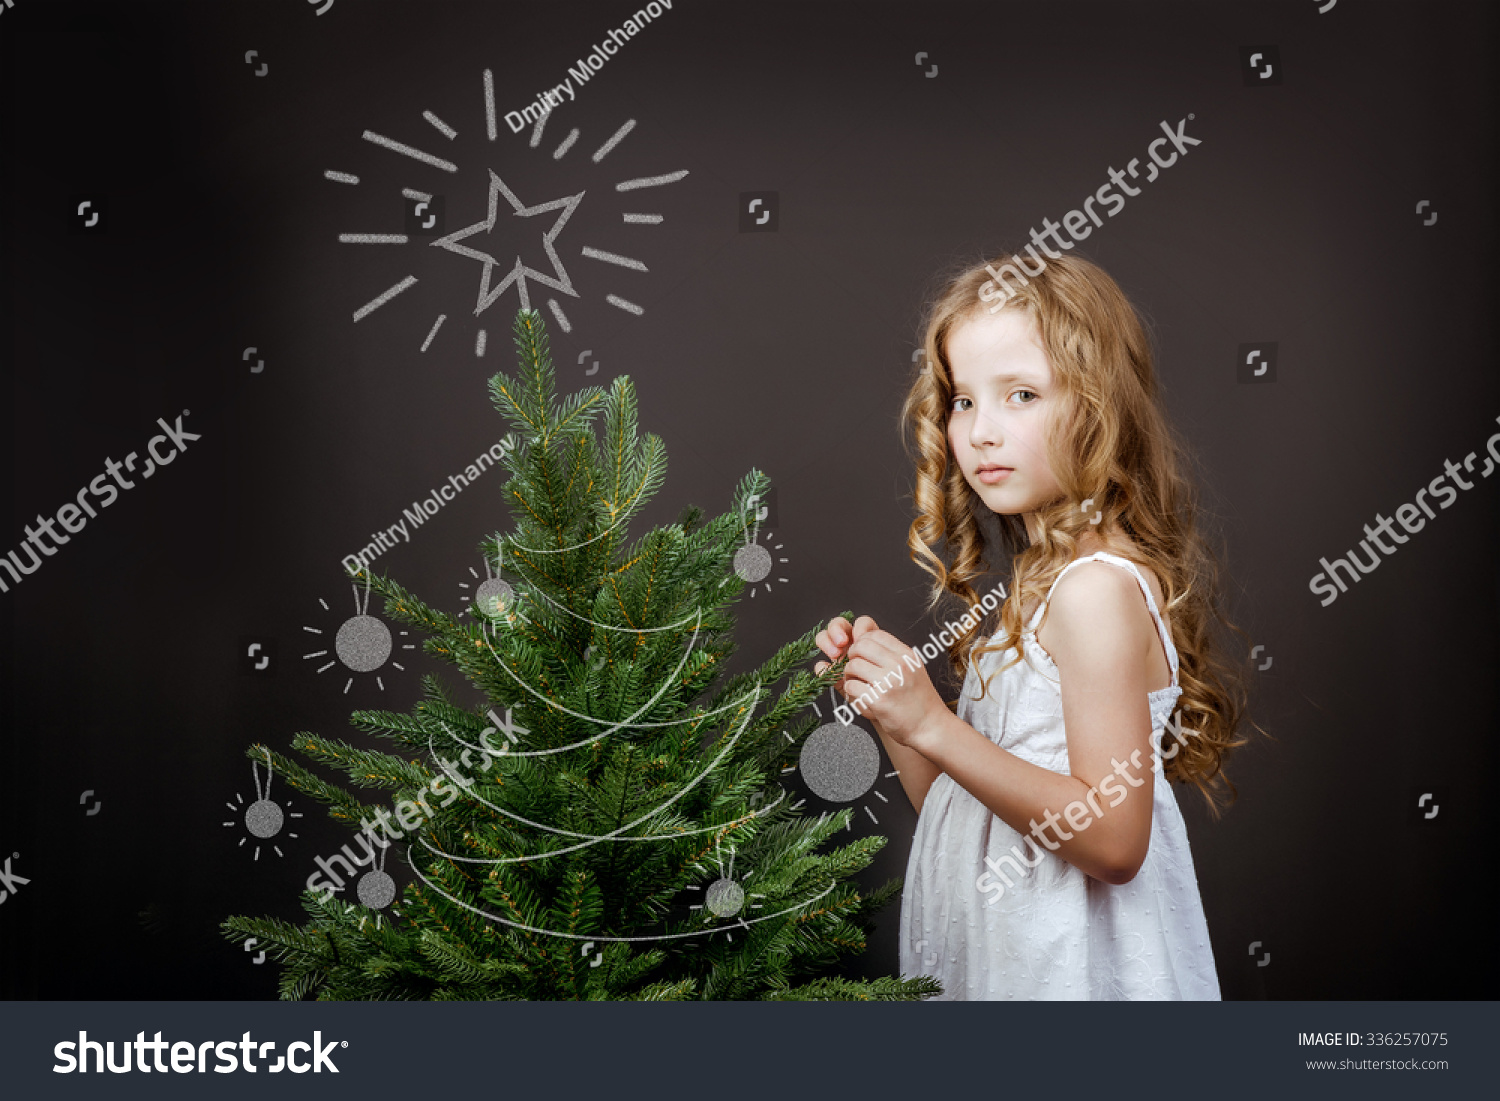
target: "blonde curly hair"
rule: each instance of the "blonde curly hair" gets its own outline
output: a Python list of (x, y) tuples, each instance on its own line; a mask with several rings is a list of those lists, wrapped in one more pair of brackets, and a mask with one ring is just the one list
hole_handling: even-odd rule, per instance
[[(1036, 510), (1041, 536), (1030, 544), (1021, 516), (992, 514), (967, 482), (949, 447), (948, 430), (954, 387), (945, 345), (953, 329), (987, 309), (980, 295), (992, 267), (1015, 261), (1013, 256), (965, 268), (949, 278), (928, 309), (923, 344), (925, 363), (916, 369), (902, 411), (904, 441), (915, 462), (914, 517), (907, 537), (912, 559), (933, 578), (929, 610), (947, 593), (971, 608), (978, 596), (972, 583), (987, 572), (981, 517), (996, 516), (1002, 546), (1012, 559), (1010, 592), (998, 611), (1000, 635), (974, 650), (975, 656), (1015, 648), (1014, 664), (1022, 659), (1023, 610), (1036, 608), (1064, 567), (1078, 555), (1080, 535), (1119, 528), (1134, 546), (1123, 555), (1156, 572), (1180, 665), (1180, 721), (1188, 736), (1163, 766), (1168, 780), (1194, 782), (1217, 816), (1221, 788), (1236, 793), (1222, 770), (1227, 755), (1246, 740), (1234, 737), (1247, 708), (1243, 663), (1224, 661), (1211, 634), (1215, 624), (1245, 637), (1219, 610), (1219, 563), (1197, 531), (1198, 506), (1194, 486), (1182, 472), (1189, 466), (1186, 448), (1166, 419), (1159, 401), (1150, 343), (1138, 314), (1113, 279), (1095, 264), (1066, 253), (1014, 288), (999, 308), (1024, 312), (1032, 319), (1066, 405), (1047, 442), (1050, 465), (1064, 496)], [(949, 662), (961, 682), (968, 673), (972, 647), (987, 624), (973, 620), (948, 648)], [(1090, 498), (1106, 520), (1094, 526), (1076, 503)], [(952, 564), (947, 566), (934, 549), (941, 541)]]

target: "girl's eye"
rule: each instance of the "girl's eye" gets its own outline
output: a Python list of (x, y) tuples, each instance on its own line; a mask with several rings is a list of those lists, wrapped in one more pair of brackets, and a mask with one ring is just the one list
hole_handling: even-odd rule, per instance
[(953, 400), (950, 412), (962, 412), (965, 411), (956, 407), (962, 402), (969, 402), (970, 399), (963, 397), (956, 397)]
[[(1034, 399), (1038, 397), (1034, 392), (1025, 389), (1016, 391), (1013, 396), (1023, 394), (1028, 394)], [(1030, 400), (1025, 402), (1020, 402), (1023, 404), (1031, 404)]]

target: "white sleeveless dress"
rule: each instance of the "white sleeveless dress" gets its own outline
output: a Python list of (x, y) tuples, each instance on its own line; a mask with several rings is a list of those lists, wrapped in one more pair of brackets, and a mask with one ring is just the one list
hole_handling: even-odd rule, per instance
[[(1170, 785), (1158, 770), (1153, 779), (1153, 812), (1148, 852), (1138, 873), (1128, 884), (1112, 885), (1094, 878), (1011, 828), (944, 772), (932, 784), (919, 817), (906, 873), (901, 912), (901, 971), (905, 976), (932, 975), (944, 985), (942, 1000), (1218, 1000), (1221, 994), (1184, 823)], [(992, 679), (984, 699), (978, 700), (980, 680), (1014, 657), (1014, 648), (982, 656), (971, 663), (956, 714), (986, 737), (1026, 761), (1065, 775), (1070, 772), (1057, 667), (1036, 641), (1035, 630), (1051, 597), (1050, 591), (1023, 632), (1025, 659)], [(1170, 686), (1148, 694), (1155, 748), (1160, 746), (1165, 726), (1180, 695), (1177, 654), (1143, 575), (1128, 559), (1102, 552), (1070, 562), (1052, 586), (1083, 561), (1104, 561), (1129, 570), (1138, 580), (1168, 657), (1172, 677)], [(1003, 853), (1010, 858), (999, 865), (1013, 886), (982, 891), (976, 882)], [(1128, 774), (1140, 780), (1151, 763), (1144, 764)], [(986, 885), (1003, 883), (992, 874)]]

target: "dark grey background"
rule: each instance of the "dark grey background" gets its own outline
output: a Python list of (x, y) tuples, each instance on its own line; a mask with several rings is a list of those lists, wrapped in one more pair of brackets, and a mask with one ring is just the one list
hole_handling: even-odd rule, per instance
[[(484, 385), (496, 370), (513, 371), (514, 292), (474, 320), (478, 264), (433, 249), (339, 244), (340, 232), (402, 232), (401, 188), (443, 191), (450, 230), (480, 219), (491, 167), (529, 204), (588, 189), (558, 244), (582, 297), (565, 301), (574, 332), (548, 325), (563, 390), (628, 372), (639, 389), (642, 428), (665, 438), (671, 473), (635, 530), (671, 520), (690, 501), (717, 513), (752, 465), (777, 484), (782, 583), (741, 605), (742, 665), (847, 608), (918, 642), (926, 578), (906, 557), (910, 473), (896, 425), (921, 309), (941, 270), (1016, 246), (1044, 218), (1059, 219), (1178, 118), (1202, 141), (1084, 243), (1152, 321), (1169, 412), (1191, 441), (1226, 558), (1231, 613), (1274, 661), (1253, 680), (1253, 715), (1272, 732), (1231, 759), (1240, 802), (1218, 823), (1180, 789), (1225, 998), (1494, 998), (1496, 494), (1483, 480), (1329, 608), (1306, 588), (1319, 568), (1495, 431), (1500, 408), (1492, 350), (1495, 12), (1489, 4), (1085, 4), (748, 4), (679, 0), (556, 112), (537, 150), (506, 128), (485, 140), (481, 72), (494, 69), (498, 110), (520, 109), (636, 10), (637, 5), (340, 1), (323, 17), (296, 0), (167, 4), (19, 0), (0, 16), (0, 221), (10, 461), (0, 550), (184, 409), (202, 441), (119, 500), (0, 601), (6, 728), (0, 767), (0, 858), (32, 881), (0, 907), (0, 994), (14, 998), (273, 998), (275, 971), (220, 941), (215, 926), (229, 913), (300, 915), (295, 898), (315, 859), (349, 840), (309, 799), (283, 860), (238, 848), (223, 804), (252, 790), (247, 743), (286, 747), (297, 730), (350, 738), (349, 710), (412, 707), (426, 658), (374, 678), (310, 672), (308, 626), (331, 626), (353, 609), (338, 563), (504, 433)], [(374, 567), (453, 611), (484, 534), (509, 528), (492, 472)], [(848, 833), (892, 838), (866, 879), (903, 875), (915, 818), (893, 778)], [(776, 233), (738, 232), (739, 193), (779, 192)], [(1277, 343), (1275, 383), (1236, 382), (1240, 344)], [(457, 161), (453, 177), (362, 141), (367, 128)], [(246, 634), (279, 641), (276, 676), (243, 676), (236, 650)], [(898, 969), (893, 905), (853, 974)], [(1240, 47), (1276, 45), (1283, 82), (1246, 86)], [(105, 234), (71, 232), (70, 196), (108, 196)], [(641, 258), (645, 275), (578, 258), (584, 244)], [(682, 183), (620, 196), (615, 181), (685, 169)], [(409, 273), (420, 283), (356, 324), (352, 312)], [(630, 117), (638, 127), (601, 165), (586, 156)], [(622, 226), (625, 209), (664, 213), (661, 227)], [(1438, 819), (1411, 813), (1422, 791), (1441, 793)], [(583, 137), (562, 162), (549, 152), (573, 125)], [(460, 131), (451, 144), (420, 118), (426, 109)], [(608, 292), (644, 305), (641, 318), (603, 304)], [(533, 268), (547, 263), (533, 236), (515, 238)], [(418, 350), (438, 312), (449, 317), (426, 354)], [(326, 168), (360, 175), (357, 189), (324, 179)], [(267, 367), (252, 375), (241, 356), (252, 345)], [(78, 803), (86, 788), (104, 803), (93, 818)], [(603, 366), (585, 380), (583, 350)]]

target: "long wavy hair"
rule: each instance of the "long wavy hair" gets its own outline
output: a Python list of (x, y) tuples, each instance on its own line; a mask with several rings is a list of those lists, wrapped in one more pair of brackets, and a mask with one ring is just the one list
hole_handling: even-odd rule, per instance
[[(998, 631), (973, 656), (1015, 648), (1015, 657), (1005, 668), (1022, 660), (1024, 617), (1038, 606), (1060, 573), (1078, 554), (1080, 536), (1090, 531), (1122, 531), (1134, 545), (1120, 554), (1154, 571), (1162, 590), (1169, 629), (1179, 655), (1181, 746), (1163, 765), (1168, 780), (1195, 783), (1217, 817), (1223, 787), (1236, 794), (1223, 769), (1247, 709), (1243, 662), (1225, 661), (1213, 638), (1216, 626), (1246, 638), (1220, 611), (1219, 562), (1198, 532), (1199, 507), (1194, 486), (1185, 475), (1189, 453), (1161, 410), (1148, 333), (1132, 305), (1108, 273), (1072, 253), (1046, 261), (1040, 273), (1004, 287), (999, 307), (1030, 316), (1065, 402), (1047, 440), (1048, 459), (1063, 495), (1036, 511), (1041, 536), (1031, 544), (1021, 515), (993, 514), (967, 482), (949, 447), (948, 426), (954, 390), (946, 340), (958, 325), (994, 309), (995, 295), (980, 299), (990, 268), (982, 262), (950, 276), (927, 310), (923, 350), (902, 409), (903, 439), (915, 462), (914, 518), (907, 539), (912, 559), (933, 578), (929, 611), (947, 594), (971, 608), (978, 598), (973, 582), (987, 573), (985, 525), (998, 520), (1000, 545), (1010, 558), (1010, 590), (995, 614), (961, 621), (962, 634), (947, 648), (951, 666), (961, 683), (968, 672), (971, 648), (998, 614)], [(990, 263), (995, 267), (1019, 262), (1010, 254)], [(1091, 525), (1094, 511), (1103, 511), (1103, 522)], [(935, 549), (942, 542), (949, 566)], [(1079, 506), (1092, 498), (1089, 514)]]

